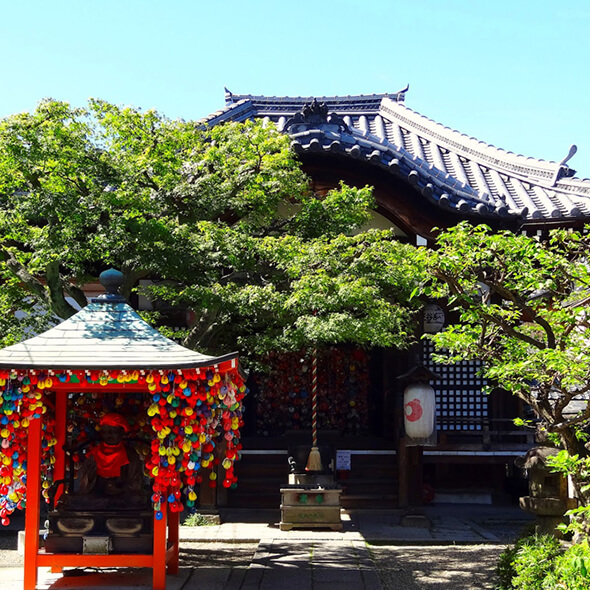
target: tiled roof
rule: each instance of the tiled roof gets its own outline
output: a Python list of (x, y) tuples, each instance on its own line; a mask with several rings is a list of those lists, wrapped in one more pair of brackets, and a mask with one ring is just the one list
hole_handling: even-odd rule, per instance
[(433, 203), (461, 214), (485, 217), (516, 217), (528, 222), (590, 220), (590, 180), (574, 178), (575, 171), (567, 166), (567, 157), (559, 163), (535, 159), (512, 153), (467, 136), (431, 120), (408, 108), (403, 102), (407, 88), (397, 93), (333, 97), (270, 97), (233, 94), (226, 90), (226, 107), (202, 120), (208, 125), (257, 118), (274, 122), (279, 129), (291, 135), (293, 148), (299, 152), (335, 153), (358, 160), (364, 160), (404, 178)]
[(167, 338), (146, 323), (128, 304), (120, 302), (111, 303), (95, 301), (90, 303), (75, 315), (42, 334), (6, 348), (0, 351), (0, 368), (23, 369), (86, 369), (90, 370), (141, 369), (174, 369), (208, 367), (235, 359), (237, 364), (237, 352), (218, 357), (208, 356), (186, 348)]

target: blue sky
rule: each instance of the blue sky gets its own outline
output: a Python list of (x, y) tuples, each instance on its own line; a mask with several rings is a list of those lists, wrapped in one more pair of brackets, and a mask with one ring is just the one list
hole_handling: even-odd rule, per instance
[(148, 109), (153, 107), (172, 118), (198, 119), (224, 106), (223, 86), (238, 94), (319, 96), (395, 92), (410, 83), (405, 105), (436, 121), (504, 149), (534, 157), (560, 161), (574, 142), (579, 151), (569, 163), (583, 177), (590, 177), (590, 3), (586, 0), (557, 1), (369, 0), (302, 0), (296, 3), (266, 0), (212, 2), (201, 0), (103, 0), (93, 3), (82, 0), (0, 0), (0, 117), (34, 108), (39, 99), (51, 97), (82, 106), (90, 96)]

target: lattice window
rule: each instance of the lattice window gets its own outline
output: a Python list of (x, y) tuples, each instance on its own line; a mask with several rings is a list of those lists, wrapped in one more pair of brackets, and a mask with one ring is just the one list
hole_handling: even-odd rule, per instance
[(423, 362), (425, 366), (440, 375), (442, 379), (429, 382), (436, 392), (437, 414), (437, 429), (445, 431), (481, 431), (488, 416), (488, 399), (486, 394), (482, 392), (482, 388), (487, 384), (487, 380), (480, 378), (477, 373), (481, 366), (481, 361), (463, 361), (450, 365), (436, 364), (431, 357), (435, 347), (432, 343), (425, 341), (423, 347)]

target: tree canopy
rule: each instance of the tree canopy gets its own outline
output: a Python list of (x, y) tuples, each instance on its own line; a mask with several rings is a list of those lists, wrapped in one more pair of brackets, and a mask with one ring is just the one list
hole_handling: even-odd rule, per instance
[(45, 99), (34, 112), (11, 116), (0, 122), (0, 333), (3, 346), (71, 315), (87, 302), (81, 288), (111, 264), (125, 274), (124, 295), (128, 296), (142, 278), (156, 279), (151, 296), (193, 310), (184, 343), (210, 353), (234, 349), (253, 354), (304, 347), (313, 344), (349, 342), (369, 346), (406, 346), (412, 333), (411, 312), (406, 301), (420, 278), (413, 268), (411, 247), (400, 243), (390, 231), (360, 231), (374, 205), (371, 188), (342, 187), (317, 196), (290, 148), (288, 137), (259, 122), (231, 123), (210, 128), (194, 122), (172, 121), (157, 112), (122, 107), (92, 99), (85, 108), (75, 108), (63, 102)]
[(590, 465), (587, 443), (590, 424), (590, 407), (587, 402), (590, 389), (589, 323), (590, 319), (590, 269), (588, 262), (590, 234), (553, 229), (545, 239), (506, 232), (493, 233), (488, 227), (462, 224), (442, 233), (438, 240), (436, 252), (429, 254), (427, 262), (432, 278), (426, 292), (428, 296), (448, 298), (451, 307), (459, 313), (459, 321), (433, 338), (448, 359), (478, 359), (484, 361), (483, 373), (494, 383), (518, 396), (534, 410), (538, 430), (563, 447), (565, 452), (560, 459), (562, 469), (571, 475), (582, 505), (590, 506)]

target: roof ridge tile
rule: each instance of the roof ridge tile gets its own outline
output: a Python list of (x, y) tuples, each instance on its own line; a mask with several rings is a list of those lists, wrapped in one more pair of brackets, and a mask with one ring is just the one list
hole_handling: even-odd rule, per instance
[[(531, 175), (536, 179), (550, 179), (554, 173), (557, 162), (519, 154), (494, 145), (459, 131), (436, 121), (408, 107), (404, 103), (392, 102), (391, 105), (383, 105), (384, 112), (409, 124), (413, 127), (433, 134), (432, 136), (460, 149), (464, 153), (481, 158), (482, 163), (488, 162), (496, 165), (512, 173), (518, 173), (517, 166), (523, 172), (526, 167), (530, 174), (521, 174), (525, 180)], [(511, 157), (516, 161), (514, 163), (504, 160), (499, 162), (498, 159), (494, 159), (491, 154), (486, 154), (481, 148), (477, 150), (474, 146), (465, 146), (465, 140), (472, 144), (482, 146), (487, 150), (492, 150), (500, 155)], [(446, 132), (446, 135), (437, 135), (435, 131)], [(404, 110), (404, 114), (393, 111), (392, 109)], [(463, 138), (463, 142), (456, 141), (460, 138)], [(532, 161), (537, 165), (530, 165)]]

